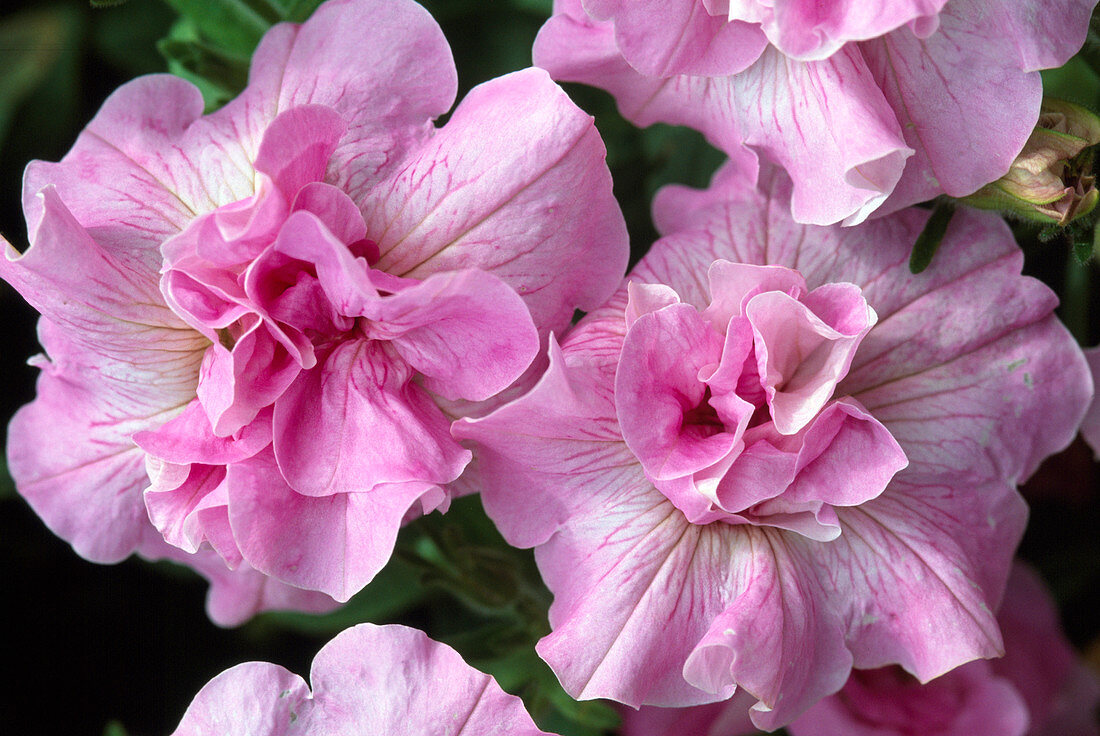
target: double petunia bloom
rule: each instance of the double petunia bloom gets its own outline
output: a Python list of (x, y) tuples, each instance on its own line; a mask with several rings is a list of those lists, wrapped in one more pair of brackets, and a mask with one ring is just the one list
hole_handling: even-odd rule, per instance
[[(614, 288), (627, 264), (626, 234), (593, 122), (540, 70), (521, 71), (473, 89), (441, 129), (430, 122), (452, 106), (457, 79), (447, 42), (431, 17), (413, 2), (327, 2), (305, 25), (273, 27), (255, 53), (249, 85), (240, 97), (208, 117), (195, 87), (169, 75), (140, 78), (114, 93), (62, 162), (29, 165), (23, 199), (33, 246), (22, 256), (9, 246), (0, 273), (42, 312), (39, 397), (13, 419), (8, 452), (17, 487), (51, 528), (88, 559), (110, 562), (134, 553), (187, 561), (216, 581), (210, 612), (228, 624), (269, 606), (322, 607), (326, 594), (342, 602), (365, 585), (386, 562), (403, 521), (446, 505), (472, 454), (449, 435), (450, 422), (516, 382), (540, 351), (540, 336), (566, 328), (576, 308), (596, 308)], [(248, 583), (248, 569), (267, 575), (268, 583)]]
[(1082, 353), (1053, 315), (1054, 295), (1039, 282), (1020, 276), (1021, 254), (1002, 220), (976, 212), (958, 212), (947, 233), (935, 269), (915, 277), (907, 267), (909, 252), (929, 213), (909, 210), (852, 228), (801, 226), (789, 217), (791, 183), (776, 171), (759, 190), (728, 166), (707, 191), (666, 188), (655, 203), (658, 224), (665, 233), (609, 302), (550, 345), (550, 368), (531, 392), (487, 416), (456, 423), (455, 434), (473, 441), (480, 458), (485, 508), (510, 543), (534, 548), (540, 571), (555, 597), (539, 652), (574, 698), (607, 698), (631, 705), (688, 706), (749, 694), (755, 724), (768, 730), (784, 725), (845, 684), (853, 670), (898, 665), (924, 683), (972, 659), (1001, 656), (1002, 641), (994, 615), (1027, 514), (1014, 485), (1073, 437), (1090, 395), (1091, 383)]

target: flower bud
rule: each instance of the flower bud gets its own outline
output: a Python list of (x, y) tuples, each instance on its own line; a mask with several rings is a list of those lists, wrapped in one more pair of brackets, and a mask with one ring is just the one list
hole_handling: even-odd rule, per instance
[(977, 208), (1006, 211), (1036, 222), (1063, 226), (1090, 213), (1100, 201), (1100, 191), (1096, 190), (1093, 169), (1094, 152), (1091, 147), (1100, 141), (1100, 117), (1083, 107), (1066, 101), (1044, 98), (1036, 127), (1008, 171), (1004, 176), (961, 200)]

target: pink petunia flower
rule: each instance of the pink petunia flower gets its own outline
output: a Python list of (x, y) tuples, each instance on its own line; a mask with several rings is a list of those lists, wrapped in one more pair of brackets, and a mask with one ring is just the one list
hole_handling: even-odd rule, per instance
[(554, 13), (535, 42), (534, 61), (558, 79), (595, 85), (613, 94), (623, 115), (640, 126), (662, 121), (697, 128), (749, 172), (760, 158), (785, 168), (794, 182), (790, 211), (798, 223), (857, 223), (877, 210), (881, 215), (944, 193), (964, 197), (1006, 173), (1038, 120), (1042, 89), (1038, 70), (1061, 66), (1083, 45), (1094, 0), (786, 0), (555, 0)]
[[(331, 0), (301, 27), (284, 23), (269, 30), (255, 54), (248, 89), (219, 112), (202, 117), (202, 99), (194, 86), (171, 76), (146, 76), (116, 90), (60, 163), (33, 162), (25, 174), (24, 206), (33, 245), (23, 256), (8, 245), (0, 274), (41, 312), (38, 398), (13, 418), (7, 457), (18, 488), (47, 524), (87, 559), (112, 563), (132, 553), (180, 558), (164, 544), (206, 558), (216, 553), (232, 570), (255, 570), (280, 582), (347, 601), (386, 563), (403, 521), (444, 506), (471, 456), (448, 432), (454, 416), (477, 409), (524, 374), (549, 331), (567, 327), (575, 308), (593, 309), (612, 292), (626, 267), (626, 235), (595, 126), (541, 70), (524, 70), (474, 88), (439, 130), (431, 120), (451, 108), (457, 85), (450, 49), (433, 18), (411, 0)], [(223, 622), (246, 616), (233, 585), (263, 585), (210, 571), (228, 597)], [(269, 590), (256, 605), (281, 599)]]
[(654, 206), (662, 237), (612, 299), (550, 346), (550, 369), (530, 393), (482, 418), (456, 422), (455, 435), (473, 441), (485, 482), (484, 507), (510, 543), (531, 548), (553, 596), (550, 633), (537, 648), (574, 698), (605, 697), (630, 705), (688, 706), (749, 693), (757, 725), (776, 729), (843, 686), (852, 669), (897, 665), (926, 682), (969, 660), (1003, 653), (994, 614), (1026, 514), (1014, 485), (1071, 440), (1092, 388), (1082, 353), (1052, 314), (1056, 299), (1044, 285), (1020, 275), (1022, 256), (1001, 219), (963, 210), (951, 224), (935, 268), (915, 277), (907, 268), (909, 250), (928, 213), (912, 209), (853, 228), (799, 226), (789, 218), (790, 184), (780, 173), (761, 191), (744, 186), (728, 167), (705, 192), (668, 187)]
[[(898, 667), (854, 671), (841, 691), (819, 702), (787, 727), (792, 736), (914, 736), (972, 736), (1097, 736), (1096, 706), (1100, 703), (1100, 683), (1088, 667), (1078, 659), (1061, 630), (1054, 605), (1038, 576), (1018, 562), (1010, 575), (998, 620), (1003, 632), (1006, 653), (1002, 659), (972, 661), (922, 686)], [(748, 703), (735, 697), (732, 701), (684, 709), (645, 708), (624, 713), (623, 736), (676, 736), (687, 732), (697, 736), (734, 736), (759, 733), (748, 720)]]
[(248, 734), (252, 736), (287, 736), (304, 733), (313, 736), (346, 736), (350, 734), (429, 734), (444, 736), (548, 736), (536, 727), (519, 699), (504, 692), (493, 678), (468, 666), (453, 649), (428, 638), (423, 632), (403, 626), (362, 624), (341, 632), (318, 652), (312, 664), (309, 685), (302, 678), (280, 666), (264, 662), (251, 662), (235, 666), (216, 676), (198, 692), (172, 736), (221, 736), (225, 734)]

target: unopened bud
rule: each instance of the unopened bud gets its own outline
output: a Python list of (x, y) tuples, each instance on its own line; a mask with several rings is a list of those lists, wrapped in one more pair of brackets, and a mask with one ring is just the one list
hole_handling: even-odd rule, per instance
[(1090, 213), (1100, 201), (1093, 171), (1093, 145), (1100, 143), (1100, 117), (1080, 105), (1045, 97), (1037, 125), (1007, 174), (961, 200), (965, 203), (983, 209), (995, 209), (1013, 213), (1026, 219), (1046, 224), (1065, 225)]

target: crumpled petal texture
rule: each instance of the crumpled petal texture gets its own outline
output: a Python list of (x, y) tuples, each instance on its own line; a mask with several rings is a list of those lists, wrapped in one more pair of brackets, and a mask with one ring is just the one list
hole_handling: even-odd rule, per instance
[(858, 223), (875, 212), (882, 215), (941, 194), (964, 196), (1005, 174), (1038, 120), (1042, 88), (1037, 71), (1062, 65), (1082, 46), (1095, 0), (847, 0), (825, 3), (802, 0), (680, 0), (676, 2), (555, 0), (554, 13), (536, 40), (534, 59), (558, 80), (588, 83), (611, 92), (624, 116), (641, 126), (662, 122), (696, 127), (751, 175), (758, 157), (785, 168), (794, 182), (791, 212), (798, 223)]
[(330, 0), (301, 25), (278, 24), (265, 35), (254, 56), (247, 90), (219, 111), (203, 117), (201, 96), (192, 85), (167, 75), (138, 78), (114, 92), (60, 163), (32, 162), (25, 175), (24, 204), (32, 245), (23, 255), (5, 242), (0, 274), (42, 313), (39, 396), (12, 420), (7, 457), (18, 488), (49, 526), (89, 560), (114, 563), (132, 553), (188, 561), (213, 583), (211, 611), (220, 622), (232, 623), (277, 604), (317, 611), (360, 590), (388, 560), (399, 527), (411, 517), (444, 507), (472, 455), (449, 434), (452, 419), (475, 406), (484, 411), (525, 373), (552, 331), (567, 328), (575, 309), (594, 309), (613, 291), (626, 268), (627, 238), (593, 120), (571, 103), (542, 69), (520, 71), (474, 88), (441, 129), (432, 122), (453, 105), (457, 83), (451, 52), (435, 20), (411, 0)]
[[(844, 685), (851, 670), (897, 665), (923, 683), (970, 660), (1001, 655), (1002, 639), (994, 614), (1025, 519), (1025, 507), (1015, 488), (1047, 456), (1070, 443), (1092, 389), (1082, 352), (1052, 314), (1055, 298), (1041, 283), (1020, 275), (1022, 257), (1002, 220), (961, 210), (948, 231), (937, 267), (915, 277), (908, 269), (909, 250), (928, 213), (911, 209), (852, 228), (801, 226), (790, 217), (791, 184), (779, 171), (758, 192), (724, 169), (707, 192), (669, 186), (654, 203), (666, 232), (614, 296), (550, 346), (548, 371), (530, 393), (484, 417), (456, 422), (455, 435), (473, 441), (485, 487), (481, 498), (509, 543), (533, 547), (542, 576), (554, 595), (549, 633), (537, 647), (571, 695), (639, 705), (687, 706), (723, 700), (738, 692), (750, 694), (755, 725), (777, 729)], [(735, 470), (753, 455), (736, 441), (707, 442), (724, 434), (760, 432), (771, 444), (762, 468), (771, 468), (807, 416), (821, 421), (838, 404), (882, 428), (872, 433), (824, 434), (806, 445), (838, 450), (842, 469), (875, 446), (898, 448), (867, 464), (869, 485), (845, 491), (836, 481), (854, 476), (839, 470), (815, 474), (816, 462), (763, 495), (776, 474)], [(831, 387), (824, 401), (806, 392), (799, 407), (818, 407), (781, 432), (767, 399), (768, 371), (760, 346), (774, 348), (779, 366), (792, 355)], [(794, 307), (810, 301), (818, 318), (854, 337), (851, 353), (838, 360), (775, 311)], [(738, 311), (762, 298), (783, 329), (732, 339)], [(772, 497), (736, 519), (724, 510), (723, 481), (731, 476), (742, 498)], [(720, 385), (750, 408), (740, 414), (722, 401)], [(809, 508), (816, 524), (792, 523), (792, 512)], [(728, 269), (724, 287), (716, 289), (715, 269)], [(652, 411), (623, 411), (645, 399)]]
[(173, 735), (178, 736), (218, 736), (232, 733), (253, 736), (344, 736), (348, 734), (430, 734), (437, 736), (549, 736), (535, 726), (519, 698), (505, 693), (493, 678), (468, 666), (453, 649), (428, 638), (424, 633), (404, 626), (361, 624), (340, 633), (317, 653), (311, 668), (311, 688), (301, 677), (269, 662), (251, 662), (235, 666), (215, 677), (198, 692)]
[[(1093, 736), (1100, 731), (1094, 713), (1100, 698), (1100, 680), (1075, 653), (1060, 628), (1057, 610), (1038, 576), (1019, 561), (1013, 567), (997, 619), (1004, 633), (1005, 657), (967, 663), (923, 685), (897, 667), (854, 671), (841, 691), (816, 704), (786, 728), (794, 736), (832, 736), (839, 733), (855, 736), (967, 736), (978, 733), (994, 736)], [(698, 736), (736, 736), (758, 733), (747, 718), (750, 702), (736, 698), (730, 701), (685, 709), (661, 709), (649, 707), (624, 713), (623, 736), (676, 736), (687, 723)]]

